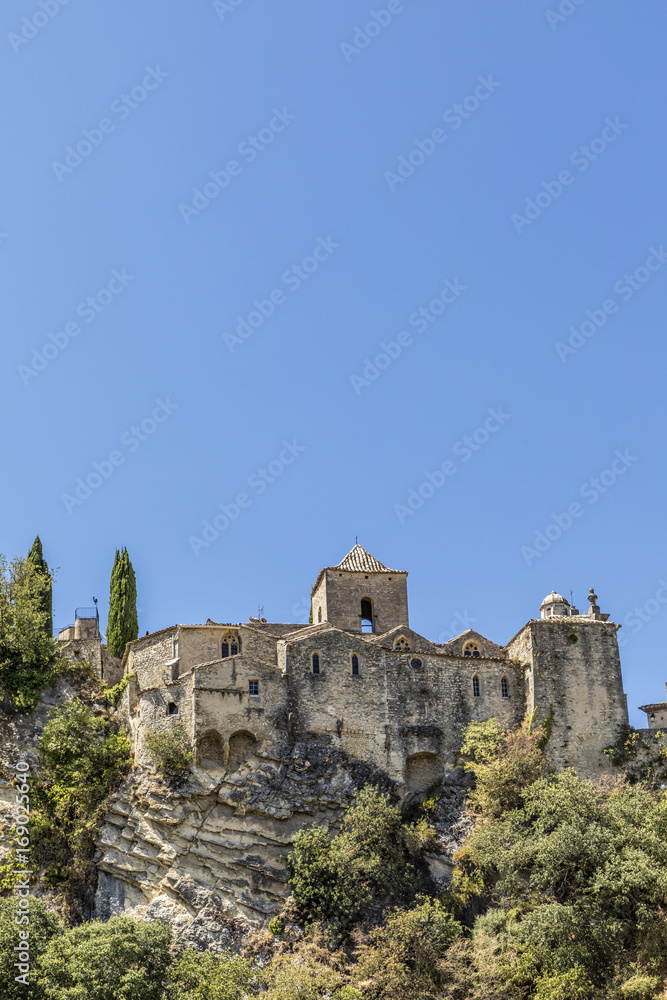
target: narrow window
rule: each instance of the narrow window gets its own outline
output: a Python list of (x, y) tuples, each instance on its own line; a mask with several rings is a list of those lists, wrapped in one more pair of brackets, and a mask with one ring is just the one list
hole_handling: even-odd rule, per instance
[(359, 660), (357, 655), (353, 653), (351, 660), (352, 671), (352, 675), (359, 675)]
[(510, 694), (509, 685), (505, 676), (501, 680), (501, 692), (503, 698), (509, 698)]
[(372, 602), (368, 599), (363, 599), (361, 602), (361, 631), (367, 633), (371, 633), (374, 631), (373, 626), (373, 613)]
[(322, 611), (321, 607), (318, 607), (318, 623), (321, 623), (322, 621)]
[(255, 696), (259, 695), (259, 680), (249, 680), (249, 696)]
[(473, 695), (475, 698), (480, 697), (480, 686), (479, 679), (476, 675), (472, 680), (473, 691)]
[(178, 714), (178, 708), (176, 704), (172, 702), (171, 701), (168, 705), (168, 714), (170, 715), (174, 715)]
[(221, 648), (221, 658), (225, 658), (229, 657), (229, 644), (223, 640)]
[(320, 659), (318, 653), (314, 653), (312, 656), (312, 670), (313, 674), (320, 674)]

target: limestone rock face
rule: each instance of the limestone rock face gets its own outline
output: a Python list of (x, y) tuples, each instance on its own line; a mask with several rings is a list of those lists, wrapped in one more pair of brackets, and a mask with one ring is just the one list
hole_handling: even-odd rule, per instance
[(218, 949), (231, 946), (230, 919), (257, 928), (282, 908), (287, 889), (286, 857), (295, 833), (305, 824), (314, 822), (335, 829), (358, 788), (370, 780), (388, 791), (394, 787), (386, 775), (361, 762), (347, 758), (342, 752), (314, 743), (282, 744), (265, 753), (254, 753), (233, 770), (194, 768), (185, 785), (169, 789), (153, 772), (136, 770), (113, 796), (97, 842), (100, 875), (95, 915), (104, 919), (117, 914), (166, 918), (173, 928), (177, 945)]

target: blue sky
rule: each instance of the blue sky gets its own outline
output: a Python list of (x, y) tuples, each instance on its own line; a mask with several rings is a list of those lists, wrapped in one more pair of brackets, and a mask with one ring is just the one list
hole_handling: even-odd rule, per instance
[(12, 1), (0, 13), (3, 161), (0, 255), (2, 290), (3, 551), (26, 554), (37, 532), (58, 575), (54, 623), (64, 625), (96, 595), (105, 616), (114, 550), (127, 545), (138, 577), (140, 632), (179, 622), (247, 619), (262, 604), (269, 620), (301, 620), (314, 578), (359, 541), (388, 566), (410, 570), (411, 625), (441, 641), (469, 625), (502, 644), (537, 612), (544, 594), (556, 588), (584, 608), (590, 585), (622, 629), (625, 685), (634, 724), (645, 719), (635, 706), (664, 697), (667, 604), (665, 539), (664, 320), (667, 281), (665, 155), (665, 9), (611, 2), (364, 2), (360, 0), (151, 4)]

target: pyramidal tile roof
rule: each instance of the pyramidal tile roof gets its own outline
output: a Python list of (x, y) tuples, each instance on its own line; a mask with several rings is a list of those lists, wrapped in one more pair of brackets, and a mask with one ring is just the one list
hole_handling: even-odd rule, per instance
[(402, 571), (392, 570), (374, 557), (359, 544), (355, 545), (339, 564), (331, 568), (342, 570), (360, 572), (381, 572), (396, 573)]

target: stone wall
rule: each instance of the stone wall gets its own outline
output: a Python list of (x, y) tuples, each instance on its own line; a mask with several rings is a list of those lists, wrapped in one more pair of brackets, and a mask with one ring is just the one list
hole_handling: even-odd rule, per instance
[(544, 719), (553, 706), (554, 719), (548, 753), (557, 767), (574, 767), (580, 774), (592, 777), (610, 766), (601, 752), (614, 742), (628, 721), (626, 700), (623, 692), (616, 624), (592, 620), (582, 617), (554, 618), (530, 621), (509, 646), (511, 655), (525, 665), (527, 677), (528, 712), (537, 707), (537, 719)]

